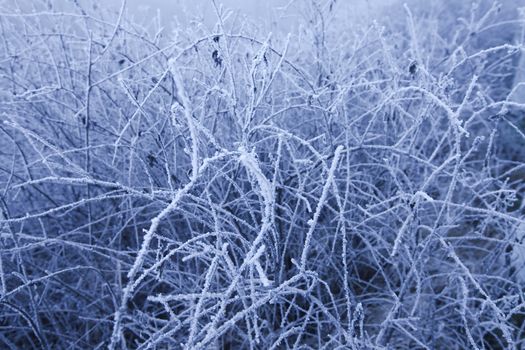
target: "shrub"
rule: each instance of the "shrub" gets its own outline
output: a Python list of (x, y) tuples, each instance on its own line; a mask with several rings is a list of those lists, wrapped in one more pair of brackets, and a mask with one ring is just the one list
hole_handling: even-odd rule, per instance
[(208, 349), (349, 348), (515, 349), (523, 346), (524, 330), (523, 258), (524, 203), (523, 106), (509, 99), (522, 46), (519, 35), (523, 21), (488, 1), (472, 7), (439, 1), (392, 5), (390, 19), (357, 26), (345, 20), (345, 4), (312, 0), (298, 4), (305, 23), (286, 37), (277, 27), (273, 36), (215, 5), (218, 21), (210, 31), (196, 21), (177, 28), (168, 38), (159, 26), (145, 27), (128, 19), (123, 5), (118, 13), (79, 5), (76, 1), (58, 8), (43, 0), (22, 8), (5, 5), (0, 12), (2, 38), (0, 68), (1, 196), (0, 305), (2, 309), (0, 341), (6, 348)]

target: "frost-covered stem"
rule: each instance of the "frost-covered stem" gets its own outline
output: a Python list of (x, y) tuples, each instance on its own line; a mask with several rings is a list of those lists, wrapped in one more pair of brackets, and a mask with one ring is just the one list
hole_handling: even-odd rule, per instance
[[(232, 107), (235, 117), (238, 117), (239, 99), (237, 93), (237, 89), (236, 78), (234, 72), (233, 64), (231, 56), (230, 49), (228, 46), (228, 43), (225, 39), (224, 48), (220, 51), (224, 53), (226, 59), (227, 73), (230, 81), (231, 87), (232, 103)], [(230, 36), (226, 32), (224, 26), (223, 16), (218, 5), (215, 0), (211, 0), (214, 7), (218, 21), (219, 27), (221, 32), (219, 33), (224, 37)], [(218, 48), (221, 48), (220, 44)]]
[[(91, 73), (92, 71), (92, 48), (93, 36), (91, 32), (89, 32), (88, 41), (88, 49), (87, 72), (86, 86), (85, 99), (85, 117), (84, 121), (85, 125), (85, 165), (84, 169), (86, 174), (90, 173), (91, 164), (90, 125), (91, 121), (90, 108), (90, 98), (92, 87), (91, 83), (92, 83)], [(92, 210), (91, 203), (87, 203), (88, 224), (88, 232), (90, 244), (94, 243), (93, 242), (92, 224)], [(87, 198), (91, 198), (91, 188), (89, 182), (86, 186)]]
[(392, 297), (394, 298), (393, 304), (387, 315), (385, 319), (381, 324), (381, 326), (375, 342), (380, 346), (383, 342), (383, 338), (385, 335), (387, 331), (388, 327), (393, 320), (395, 316), (399, 309), (402, 305), (397, 295), (393, 293)]
[(454, 248), (441, 236), (439, 236), (438, 239), (440, 243), (443, 247), (448, 253), (448, 257), (452, 258), (456, 264), (465, 275), (472, 284), (476, 289), (483, 297), (486, 303), (488, 304), (495, 314), (496, 318), (498, 322), (497, 324), (498, 328), (502, 331), (503, 336), (507, 343), (507, 349), (514, 349), (515, 345), (512, 339), (511, 331), (508, 329), (510, 328), (507, 323), (506, 325), (504, 312), (500, 309), (488, 294), (483, 288), (472, 274), (468, 267), (461, 260), (454, 250)]
[(127, 303), (133, 292), (132, 285), (133, 287), (135, 277), (142, 265), (149, 248), (150, 243), (154, 236), (161, 221), (175, 209), (179, 202), (183, 197), (193, 186), (195, 182), (189, 182), (184, 188), (178, 191), (173, 199), (168, 206), (163, 209), (156, 217), (151, 220), (151, 224), (149, 228), (145, 233), (141, 247), (131, 268), (127, 275), (128, 279), (128, 283), (124, 289), (121, 302), (119, 309), (115, 312), (113, 330), (109, 347), (110, 350), (115, 349), (121, 337), (121, 321), (122, 315), (126, 310)]
[[(279, 61), (278, 62), (275, 68), (270, 75), (264, 87), (264, 89), (259, 96), (255, 105), (255, 108), (259, 107), (259, 106), (268, 93), (277, 74), (281, 68), (286, 57), (288, 51), (290, 40), (290, 34), (288, 34), (286, 40), (283, 52), (280, 55)], [(269, 44), (269, 37), (267, 41), (268, 48), (270, 47)]]
[(3, 258), (1, 253), (0, 255), (0, 298), (1, 298), (5, 295), (7, 290), (6, 287), (5, 274), (3, 264)]
[(198, 144), (197, 133), (194, 122), (191, 110), (191, 104), (183, 83), (178, 72), (176, 67), (174, 66), (175, 62), (172, 63), (171, 71), (177, 88), (177, 92), (183, 107), (184, 113), (185, 118), (189, 128), (192, 145), (191, 155), (192, 173), (191, 178), (193, 182), (197, 175), (199, 167), (198, 148)]
[(127, 0), (122, 0), (121, 6), (119, 12), (118, 17), (115, 23), (114, 29), (108, 41), (104, 46), (102, 50), (98, 55), (93, 61), (93, 65), (97, 62), (101, 59), (102, 59), (105, 54), (109, 49), (117, 34), (120, 28), (124, 15), (124, 11), (126, 10)]
[(139, 251), (131, 268), (127, 275), (128, 279), (128, 283), (124, 289), (121, 302), (119, 309), (115, 312), (113, 330), (109, 349), (114, 350), (121, 338), (121, 321), (123, 314), (126, 310), (126, 305), (134, 290), (136, 276), (142, 266), (152, 240), (162, 219), (169, 215), (177, 206), (182, 199), (190, 190), (194, 185), (198, 178), (198, 173), (204, 171), (214, 159), (222, 158), (226, 154), (220, 154), (214, 157), (206, 159), (197, 173), (193, 176), (191, 181), (187, 183), (184, 187), (176, 192), (174, 197), (170, 203), (154, 218), (151, 220), (151, 224), (149, 228), (145, 233), (141, 248)]
[(464, 329), (468, 339), (471, 345), (474, 350), (480, 350), (473, 338), (469, 328), (466, 316), (467, 310), (468, 295), (469, 293), (465, 280), (460, 276), (458, 277), (460, 283), (462, 299), (461, 300), (461, 305), (460, 314), (464, 325)]
[(238, 312), (227, 320), (221, 326), (217, 328), (213, 327), (213, 331), (209, 331), (203, 339), (198, 343), (195, 346), (196, 349), (201, 349), (207, 344), (215, 338), (220, 336), (237, 322), (243, 318), (248, 314), (254, 311), (267, 303), (272, 299), (274, 295), (279, 295), (283, 297), (288, 294), (295, 294), (295, 291), (288, 291), (287, 287), (295, 282), (301, 278), (300, 275), (296, 275), (285, 282), (273, 289), (271, 292), (260, 298), (253, 303), (247, 308), (243, 310)]
[(309, 228), (307, 232), (301, 256), (300, 265), (301, 269), (305, 270), (306, 266), (306, 261), (310, 244), (311, 239), (314, 231), (321, 212), (325, 204), (327, 197), (330, 186), (331, 187), (334, 180), (334, 176), (341, 154), (344, 149), (344, 147), (340, 145), (335, 149), (333, 160), (327, 175), (327, 179), (324, 186), (315, 211), (313, 216), (308, 222)]
[[(133, 102), (136, 107), (134, 112), (128, 119), (126, 123), (122, 128), (119, 133), (118, 137), (114, 143), (114, 148), (112, 161), (113, 165), (115, 163), (118, 149), (124, 137), (127, 130), (131, 127), (137, 116), (147, 115), (147, 112), (143, 109), (146, 103), (161, 84), (161, 83), (170, 71), (171, 68), (165, 69), (162, 75), (158, 80), (156, 84), (150, 89), (140, 104), (130, 92), (128, 87), (123, 80), (119, 79), (119, 82), (122, 86), (125, 92), (129, 99)], [(140, 128), (140, 119), (138, 123)]]
[[(266, 40), (256, 55), (252, 60), (252, 62), (249, 74), (250, 79), (249, 82), (249, 90), (248, 92), (249, 96), (249, 100), (243, 124), (243, 134), (246, 134), (253, 117), (255, 110), (257, 85), (256, 84), (256, 75), (259, 70), (259, 67), (262, 63), (269, 45), (271, 39), (272, 33), (269, 33)], [(264, 87), (264, 81), (267, 77), (263, 75), (263, 82), (261, 83)]]
[(217, 312), (207, 332), (206, 338), (211, 337), (216, 330), (217, 324), (224, 316), (225, 309), (230, 296), (237, 286), (242, 277), (242, 274), (247, 267), (252, 265), (254, 258), (260, 250), (260, 244), (271, 226), (271, 211), (274, 200), (274, 190), (267, 178), (265, 177), (260, 168), (257, 161), (252, 154), (247, 152), (244, 148), (240, 147), (239, 150), (240, 155), (239, 160), (246, 169), (248, 173), (252, 174), (256, 178), (259, 188), (264, 199), (264, 213), (261, 224), (261, 227), (257, 235), (237, 272), (223, 296)]
[(209, 292), (208, 291), (211, 285), (213, 275), (215, 274), (218, 262), (220, 256), (216, 255), (213, 259), (207, 272), (205, 278), (205, 282), (202, 291), (203, 296), (199, 299), (195, 308), (191, 322), (190, 328), (190, 332), (188, 338), (188, 340), (185, 346), (186, 349), (193, 349), (193, 344), (194, 338), (197, 331), (197, 325), (202, 306), (205, 298), (205, 294)]
[(412, 13), (410, 9), (406, 3), (404, 5), (405, 12), (407, 13), (407, 18), (410, 35), (411, 36), (410, 41), (414, 55), (419, 66), (422, 67), (423, 63), (421, 56), (415, 25)]

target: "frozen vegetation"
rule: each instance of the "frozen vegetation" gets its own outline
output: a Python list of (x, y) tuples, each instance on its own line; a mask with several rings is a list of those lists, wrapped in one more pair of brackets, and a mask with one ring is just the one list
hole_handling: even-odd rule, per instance
[(351, 1), (297, 0), (281, 11), (294, 14), (296, 23), (290, 30), (274, 22), (273, 31), (210, 0), (208, 5), (215, 14), (215, 24), (204, 24), (197, 14), (188, 14), (168, 31), (157, 18), (128, 15), (125, 4), (115, 10), (103, 7), (103, 1), (3, 0), (0, 5), (0, 349), (525, 349), (525, 96), (521, 96), (524, 59), (525, 14), (517, 2), (422, 0), (403, 3), (394, 1), (374, 20), (350, 20)]

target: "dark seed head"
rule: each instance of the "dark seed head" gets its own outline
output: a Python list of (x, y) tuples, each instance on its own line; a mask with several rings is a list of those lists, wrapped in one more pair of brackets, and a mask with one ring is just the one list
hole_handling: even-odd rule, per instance
[(409, 70), (410, 74), (415, 75), (417, 71), (417, 64), (416, 62), (412, 62), (409, 67)]
[(149, 165), (150, 165), (150, 167), (154, 166), (157, 162), (156, 157), (154, 155), (150, 154), (147, 157)]
[(219, 56), (219, 54), (217, 50), (214, 50), (212, 53), (212, 58), (214, 61), (216, 66), (220, 66), (222, 64), (222, 60)]

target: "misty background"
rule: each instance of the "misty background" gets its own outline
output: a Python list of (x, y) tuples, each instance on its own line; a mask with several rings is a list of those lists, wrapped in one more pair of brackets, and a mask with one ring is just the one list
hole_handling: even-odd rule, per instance
[[(145, 18), (150, 18), (158, 13), (164, 26), (172, 29), (175, 17), (179, 20), (189, 19), (193, 17), (202, 18), (207, 26), (215, 24), (217, 18), (215, 9), (212, 0), (151, 0), (146, 2), (142, 0), (127, 0), (126, 6), (129, 14), (141, 21)], [(217, 6), (221, 6), (225, 9), (231, 10), (250, 21), (257, 21), (257, 23), (277, 24), (281, 28), (290, 29), (302, 15), (298, 8), (302, 2), (295, 0), (223, 0), (216, 2)], [(384, 9), (393, 4), (396, 0), (353, 0), (351, 1), (334, 1), (339, 11), (343, 11), (350, 21), (372, 20), (385, 14)], [(117, 10), (122, 4), (122, 0), (110, 0), (109, 5)]]

